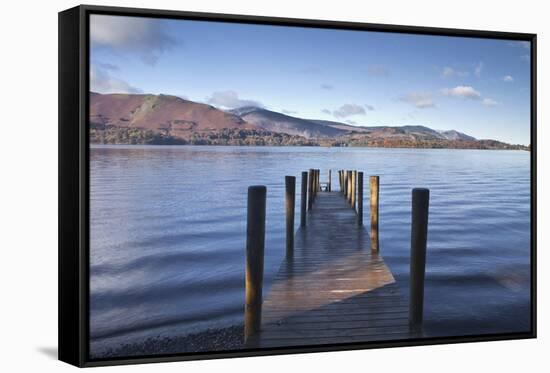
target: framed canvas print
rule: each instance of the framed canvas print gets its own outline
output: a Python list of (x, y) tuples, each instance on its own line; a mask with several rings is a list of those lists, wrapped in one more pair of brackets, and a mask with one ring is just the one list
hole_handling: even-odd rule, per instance
[(59, 13), (59, 358), (80, 367), (104, 365), (527, 338), (536, 336), (536, 166), (536, 35), (526, 34), (89, 6), (80, 6)]

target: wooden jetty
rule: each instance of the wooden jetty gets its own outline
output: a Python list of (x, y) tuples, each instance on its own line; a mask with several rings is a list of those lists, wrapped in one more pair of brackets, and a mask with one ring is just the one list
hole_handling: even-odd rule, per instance
[[(248, 240), (258, 242), (258, 237), (247, 236), (247, 262), (245, 318), (245, 344), (251, 348), (265, 348), (291, 346), (302, 346), (407, 339), (421, 336), (425, 255), (425, 244), (427, 229), (427, 198), (419, 200), (413, 196), (413, 208), (417, 204), (416, 214), (421, 218), (416, 224), (421, 233), (413, 236), (416, 246), (411, 252), (416, 256), (411, 271), (414, 275), (411, 292), (416, 299), (410, 301), (398, 287), (394, 278), (379, 252), (378, 235), (378, 176), (371, 180), (371, 186), (375, 185), (371, 193), (371, 236), (363, 226), (363, 173), (354, 171), (338, 171), (340, 191), (332, 191), (330, 177), (323, 190), (319, 170), (311, 169), (309, 173), (308, 188), (302, 188), (302, 205), (300, 229), (294, 234), (294, 196), (291, 192), (295, 181), (286, 176), (287, 225), (286, 256), (268, 293), (262, 298), (263, 260), (263, 241), (259, 256), (257, 248), (248, 245)], [(256, 219), (249, 204), (249, 218)], [(304, 216), (304, 209), (306, 205), (310, 208)], [(306, 176), (305, 171), (302, 176), (302, 184)], [(265, 216), (265, 199), (262, 211)]]

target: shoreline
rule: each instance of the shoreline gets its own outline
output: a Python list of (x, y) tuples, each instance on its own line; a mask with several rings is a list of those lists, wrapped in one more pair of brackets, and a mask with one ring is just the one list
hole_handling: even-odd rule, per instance
[(242, 324), (221, 328), (210, 328), (204, 331), (181, 336), (161, 336), (151, 337), (139, 342), (121, 344), (117, 347), (107, 349), (99, 353), (92, 356), (92, 358), (104, 359), (152, 355), (210, 352), (234, 350), (243, 349), (244, 328)]
[(92, 148), (110, 147), (108, 146), (117, 147), (121, 146), (128, 147), (141, 147), (145, 146), (160, 147), (238, 147), (249, 148), (253, 147), (272, 148), (301, 148), (352, 149), (405, 149), (428, 150), (469, 150), (504, 151), (513, 151), (526, 152), (530, 153), (531, 149), (517, 149), (495, 148), (470, 148), (436, 147), (413, 147), (369, 146), (335, 146), (313, 145), (245, 145), (223, 144), (153, 144), (155, 143), (147, 144), (113, 143), (104, 143), (90, 142), (89, 145)]

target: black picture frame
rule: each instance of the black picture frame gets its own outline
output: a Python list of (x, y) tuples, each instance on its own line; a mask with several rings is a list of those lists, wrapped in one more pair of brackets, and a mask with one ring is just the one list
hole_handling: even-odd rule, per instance
[[(59, 100), (59, 245), (58, 249), (59, 271), (59, 334), (59, 360), (81, 367), (239, 357), (376, 348), (536, 338), (536, 277), (537, 273), (536, 236), (536, 179), (537, 141), (536, 135), (537, 109), (536, 60), (537, 38), (535, 34), (376, 24), (319, 20), (267, 17), (130, 8), (81, 5), (59, 13)], [(89, 159), (87, 123), (88, 119), (89, 81), (89, 18), (90, 14), (100, 14), (257, 24), (291, 26), (417, 34), (526, 41), (531, 43), (531, 246), (531, 328), (529, 332), (415, 339), (300, 347), (293, 347), (200, 353), (189, 353), (108, 359), (90, 359), (88, 351), (89, 242)]]

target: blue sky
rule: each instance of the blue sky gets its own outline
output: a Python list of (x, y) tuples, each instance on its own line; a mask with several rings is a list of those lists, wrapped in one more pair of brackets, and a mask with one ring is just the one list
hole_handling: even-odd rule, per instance
[(248, 105), (254, 105), (300, 117), (340, 121), (358, 125), (423, 125), (439, 130), (455, 129), (480, 139), (489, 138), (511, 143), (530, 144), (530, 83), (529, 44), (525, 42), (466, 38), (256, 25), (92, 15), (90, 28), (91, 50), (91, 90), (102, 93), (138, 93), (169, 94), (227, 109)]

